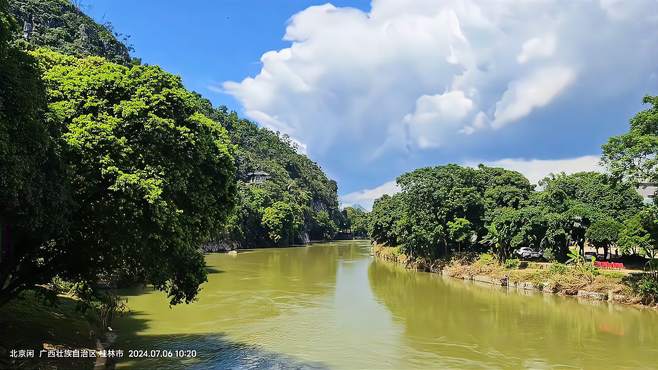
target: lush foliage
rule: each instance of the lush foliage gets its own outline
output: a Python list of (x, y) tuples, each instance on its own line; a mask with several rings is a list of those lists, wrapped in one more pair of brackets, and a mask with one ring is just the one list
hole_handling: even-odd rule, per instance
[(597, 248), (603, 248), (606, 259), (612, 246), (617, 246), (624, 253), (641, 253), (652, 261), (658, 249), (658, 212), (655, 207), (646, 207), (635, 188), (636, 182), (658, 181), (658, 97), (646, 97), (644, 102), (651, 104), (650, 108), (637, 114), (631, 121), (630, 132), (610, 139), (603, 147), (604, 156), (610, 175), (591, 172), (551, 175), (540, 182), (538, 191), (534, 190), (525, 178), (516, 172), (482, 166), (476, 169), (450, 165), (419, 169), (401, 176), (396, 180), (403, 191), (393, 196), (384, 196), (375, 202), (369, 221), (369, 231), (375, 242), (386, 245), (400, 245), (408, 255), (434, 258), (447, 256), (455, 251), (479, 252), (483, 249), (491, 249), (502, 262), (511, 256), (518, 247), (530, 247), (544, 252), (544, 258), (566, 262), (572, 245), (578, 246), (578, 255), (583, 255), (586, 242)]
[[(370, 219), (370, 233), (376, 242), (388, 245), (401, 245), (409, 255), (435, 258), (448, 255), (455, 251), (479, 251), (490, 247), (501, 261), (509, 258), (517, 248), (525, 246), (544, 251), (547, 258), (565, 261), (571, 244), (578, 244), (582, 249), (587, 239), (607, 252), (609, 246), (617, 241), (621, 222), (642, 209), (642, 200), (631, 184), (614, 180), (603, 174), (587, 172), (570, 175), (561, 174), (550, 176), (542, 181), (540, 191), (534, 191), (526, 178), (516, 172), (482, 166), (477, 169), (448, 165), (413, 171), (398, 178), (402, 192), (391, 197), (387, 196), (375, 202)], [(586, 233), (592, 224), (595, 228)]]
[(658, 181), (658, 139), (658, 96), (648, 96), (644, 98), (644, 104), (649, 104), (649, 108), (635, 115), (630, 121), (630, 129), (627, 133), (617, 136), (611, 137), (603, 147), (603, 160), (612, 175), (619, 179), (628, 179), (634, 182), (654, 182)]
[(69, 201), (63, 176), (63, 168), (60, 163), (58, 143), (52, 140), (50, 136), (57, 133), (57, 128), (45, 126), (44, 113), (46, 109), (46, 97), (35, 59), (10, 42), (12, 32), (16, 26), (6, 12), (6, 0), (0, 0), (0, 305), (15, 296), (20, 290), (47, 282), (57, 268), (49, 263), (57, 253), (58, 247), (55, 239), (66, 230)]
[(130, 63), (129, 49), (116, 38), (120, 35), (113, 31), (110, 24), (99, 25), (86, 15), (74, 4), (67, 0), (10, 0), (10, 10), (22, 29), (25, 22), (33, 24), (33, 30), (29, 38), (29, 42), (36, 46), (48, 47), (62, 53), (81, 56), (102, 56), (111, 61), (126, 65)]
[(198, 247), (211, 236), (211, 231), (219, 229), (233, 205), (235, 191), (233, 149), (225, 129), (216, 122), (200, 113), (197, 96), (184, 89), (179, 78), (152, 66), (123, 67), (98, 57), (80, 59), (43, 50), (36, 52), (43, 70), (48, 93), (49, 124), (61, 128), (61, 136), (57, 138), (63, 149), (75, 207), (66, 249), (67, 259), (74, 268), (68, 270), (71, 279), (91, 279), (100, 272), (110, 274), (120, 267), (140, 275), (160, 289), (167, 290), (173, 303), (192, 300), (205, 277), (204, 263)]
[(622, 227), (621, 223), (609, 217), (607, 218), (601, 218), (592, 223), (588, 228), (585, 234), (586, 239), (596, 248), (603, 248), (604, 252), (604, 258), (608, 258), (608, 252), (610, 247), (616, 244), (619, 238), (619, 233)]
[[(236, 245), (242, 247), (287, 245), (308, 240), (331, 239), (337, 230), (337, 226), (341, 221), (341, 214), (338, 209), (337, 188), (335, 181), (328, 179), (319, 166), (304, 155), (299, 153), (299, 148), (288, 137), (257, 126), (251, 122), (241, 119), (233, 112), (228, 112), (225, 108), (215, 109), (207, 106), (208, 114), (227, 128), (230, 137), (236, 148), (236, 156), (238, 185), (238, 198), (236, 210), (223, 231), (215, 237), (216, 242)], [(291, 209), (295, 220), (291, 225), (287, 225), (285, 235), (272, 231), (273, 220), (275, 212), (273, 207), (277, 204), (276, 209)], [(256, 171), (264, 171), (270, 175), (269, 179), (259, 184), (249, 183), (249, 174)]]
[(343, 215), (342, 220), (342, 224), (340, 225), (343, 230), (348, 230), (354, 237), (359, 238), (363, 238), (367, 237), (368, 233), (369, 221), (369, 213), (359, 207), (345, 207), (342, 212)]

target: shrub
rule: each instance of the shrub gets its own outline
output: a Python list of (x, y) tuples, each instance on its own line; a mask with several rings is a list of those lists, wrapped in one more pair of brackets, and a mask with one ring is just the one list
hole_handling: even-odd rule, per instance
[(489, 265), (494, 264), (496, 260), (495, 256), (489, 253), (484, 253), (479, 256), (477, 261), (475, 263), (478, 265)]
[(545, 248), (543, 252), (543, 258), (548, 261), (556, 261), (556, 259), (555, 254), (553, 250), (549, 248)]
[(518, 269), (520, 265), (520, 260), (518, 259), (507, 259), (504, 264), (504, 267), (507, 269)]
[(645, 274), (638, 282), (634, 290), (641, 296), (644, 303), (649, 304), (658, 303), (658, 275), (654, 274)]
[(568, 267), (564, 264), (555, 262), (550, 265), (549, 270), (550, 274), (561, 275), (566, 274), (568, 271)]

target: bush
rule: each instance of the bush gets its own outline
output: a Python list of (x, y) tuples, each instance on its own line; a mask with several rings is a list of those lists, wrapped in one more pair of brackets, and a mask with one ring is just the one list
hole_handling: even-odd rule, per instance
[(559, 275), (563, 275), (567, 273), (568, 271), (568, 267), (564, 264), (555, 262), (551, 264), (549, 268), (549, 272), (552, 274)]
[(634, 290), (641, 296), (644, 303), (649, 304), (658, 303), (658, 275), (654, 274), (646, 274), (638, 281), (637, 286)]
[(557, 260), (555, 256), (555, 254), (553, 250), (549, 248), (543, 250), (543, 258), (548, 261), (550, 261), (552, 262)]
[(504, 264), (504, 267), (507, 269), (518, 269), (520, 265), (520, 260), (518, 259), (507, 259)]
[(475, 263), (478, 265), (489, 265), (494, 264), (496, 260), (495, 256), (489, 253), (484, 253), (479, 256), (477, 261)]

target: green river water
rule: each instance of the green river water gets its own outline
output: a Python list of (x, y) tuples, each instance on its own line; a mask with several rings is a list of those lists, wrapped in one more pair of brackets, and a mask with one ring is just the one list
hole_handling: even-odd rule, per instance
[(213, 254), (207, 256), (209, 275), (196, 303), (169, 308), (164, 294), (148, 290), (124, 292), (132, 313), (117, 320), (115, 328), (118, 338), (114, 348), (156, 350), (196, 350), (196, 358), (123, 359), (118, 368), (155, 369), (290, 369), (437, 369), (580, 368), (591, 369), (658, 368), (658, 312), (602, 303), (580, 303), (574, 298), (525, 293), (460, 281), (427, 273), (410, 271), (372, 258), (367, 240), (317, 244), (307, 247), (242, 251), (239, 255)]

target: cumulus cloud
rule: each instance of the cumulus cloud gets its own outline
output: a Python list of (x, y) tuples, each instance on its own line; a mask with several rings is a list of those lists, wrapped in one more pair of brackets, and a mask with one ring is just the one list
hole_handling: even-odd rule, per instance
[[(578, 157), (561, 159), (535, 159), (509, 158), (490, 161), (480, 161), (474, 160), (466, 161), (461, 165), (474, 168), (481, 164), (492, 167), (498, 167), (519, 172), (525, 176), (531, 183), (537, 185), (539, 181), (552, 174), (563, 173), (570, 174), (589, 171), (600, 172), (604, 172), (604, 168), (600, 164), (600, 158), (597, 154)], [(359, 205), (370, 211), (375, 200), (385, 194), (393, 195), (401, 190), (393, 180), (371, 189), (366, 189), (354, 192), (341, 196), (341, 202), (344, 206)]]
[(473, 108), (474, 104), (472, 100), (466, 97), (462, 91), (453, 91), (442, 94), (439, 94), (430, 96), (426, 95), (421, 96), (416, 102), (415, 111), (411, 114), (407, 114), (403, 120), (409, 127), (410, 136), (416, 139), (419, 147), (424, 148), (439, 146), (444, 133), (449, 130), (461, 127), (460, 122), (470, 113)]
[(534, 109), (545, 106), (549, 103), (565, 89), (574, 79), (575, 74), (572, 70), (566, 67), (549, 67), (538, 70), (526, 78), (511, 82), (508, 89), (504, 92), (500, 100), (496, 103), (496, 107), (494, 115), (493, 127), (498, 128), (526, 116)]
[(283, 38), (290, 43), (289, 47), (263, 53), (260, 72), (239, 82), (227, 82), (221, 87), (241, 103), (247, 116), (270, 128), (283, 132), (308, 145), (308, 151), (322, 162), (349, 149), (354, 158), (373, 158), (401, 151), (426, 150), (470, 139), (513, 123), (528, 121), (540, 110), (560, 109), (559, 103), (575, 97), (590, 105), (602, 96), (625, 96), (657, 70), (658, 50), (658, 0), (619, 1), (615, 0), (555, 2), (549, 1), (427, 0), (372, 0), (370, 11), (330, 5), (312, 6), (291, 17)]

